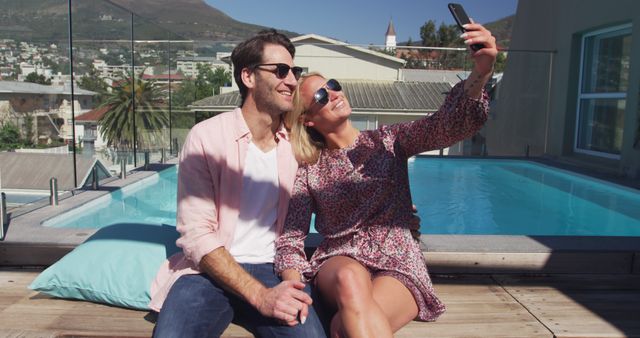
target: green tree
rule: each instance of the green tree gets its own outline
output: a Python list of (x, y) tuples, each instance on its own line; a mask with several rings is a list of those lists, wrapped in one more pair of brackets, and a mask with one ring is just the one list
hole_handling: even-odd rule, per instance
[[(106, 113), (98, 120), (101, 136), (106, 140), (109, 146), (114, 146), (119, 149), (132, 149), (134, 142), (134, 117), (136, 129), (137, 144), (142, 150), (160, 142), (162, 135), (161, 131), (168, 126), (168, 112), (161, 107), (165, 105), (159, 85), (154, 81), (144, 81), (139, 78), (132, 79), (132, 75), (130, 72), (125, 78), (111, 87), (112, 91), (106, 95), (105, 99), (101, 105), (109, 107)], [(134, 90), (135, 86), (135, 95), (131, 95)], [(135, 110), (134, 102), (135, 97)]]
[(455, 46), (459, 44), (459, 30), (456, 25), (448, 25), (441, 23), (436, 34), (438, 43), (437, 41), (438, 46), (443, 47), (450, 47)]
[(21, 145), (20, 133), (17, 127), (11, 123), (5, 123), (0, 129), (0, 150), (7, 150), (19, 148)]
[(207, 65), (201, 63), (197, 65), (198, 74), (195, 80), (196, 92), (196, 101), (213, 95), (218, 95), (220, 91), (220, 87), (231, 82), (231, 73), (221, 68), (216, 67), (214, 71)]
[(46, 68), (50, 68), (53, 74), (57, 74), (58, 72), (63, 73), (64, 71), (59, 64), (52, 60), (46, 57), (43, 57), (42, 60), (43, 64)]
[(45, 85), (51, 85), (51, 79), (47, 79), (44, 75), (40, 74), (40, 75), (35, 72), (31, 72), (33, 73), (29, 73), (25, 79), (25, 82), (29, 82), (34, 83)]
[(197, 90), (195, 82), (192, 80), (184, 80), (180, 85), (179, 89), (175, 91), (172, 95), (172, 103), (173, 107), (178, 108), (185, 108), (196, 100), (196, 96)]
[(195, 101), (214, 95), (218, 95), (221, 87), (231, 82), (231, 73), (221, 68), (217, 68), (213, 70), (209, 67), (203, 64), (197, 64), (198, 74), (195, 80), (186, 80), (181, 83), (180, 88), (173, 93), (172, 98), (172, 105), (177, 108), (185, 108)]
[(99, 106), (103, 101), (104, 97), (107, 93), (108, 89), (108, 85), (100, 76), (99, 72), (92, 65), (90, 71), (83, 76), (82, 76), (78, 82), (78, 86), (83, 89), (93, 91), (98, 93), (96, 98), (96, 102)]
[(34, 118), (32, 114), (30, 113), (26, 113), (24, 117), (24, 126), (25, 134), (24, 132), (25, 137), (23, 143), (28, 146), (33, 146), (34, 135), (33, 130)]
[(437, 42), (437, 38), (436, 34), (435, 23), (433, 20), (428, 20), (430, 21), (425, 22), (425, 24), (421, 26), (420, 31), (420, 36), (422, 41), (422, 45), (425, 46), (436, 46)]
[(496, 57), (496, 61), (494, 67), (494, 71), (495, 73), (499, 73), (503, 72), (506, 66), (506, 61), (507, 57), (505, 53), (503, 52), (499, 52)]

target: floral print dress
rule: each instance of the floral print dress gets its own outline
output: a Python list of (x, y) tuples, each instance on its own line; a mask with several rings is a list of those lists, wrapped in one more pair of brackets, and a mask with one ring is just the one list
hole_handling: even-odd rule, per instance
[[(475, 134), (487, 120), (488, 104), (486, 93), (478, 101), (465, 95), (462, 82), (452, 88), (438, 112), (416, 121), (401, 123), (361, 132), (352, 146), (340, 149), (324, 149), (317, 163), (300, 165), (297, 173), (283, 233), (276, 242), (275, 270), (279, 273), (287, 269), (295, 269), (301, 273), (305, 281), (310, 282), (326, 260), (335, 256), (348, 256), (358, 261), (371, 272), (372, 278), (383, 275), (389, 275), (399, 280), (411, 291), (419, 308), (418, 320), (433, 321), (445, 310), (444, 304), (436, 297), (419, 244), (411, 237), (412, 201), (409, 187), (407, 158), (422, 152), (446, 147)], [(316, 214), (315, 228), (324, 238), (308, 262), (304, 252), (304, 240), (308, 232), (312, 213)]]

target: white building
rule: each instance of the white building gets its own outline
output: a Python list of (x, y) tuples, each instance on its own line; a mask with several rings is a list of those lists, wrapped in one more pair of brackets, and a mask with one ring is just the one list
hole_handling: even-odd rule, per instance
[(188, 56), (184, 57), (178, 57), (176, 67), (177, 71), (182, 73), (186, 78), (195, 78), (198, 74), (198, 65), (205, 65), (212, 69), (214, 72), (216, 68), (221, 68), (226, 71), (230, 71), (230, 65), (226, 63), (215, 57), (191, 57)]
[[(34, 118), (31, 126), (35, 140), (39, 144), (47, 144), (54, 140), (62, 139), (68, 143), (72, 138), (72, 109), (69, 100), (71, 96), (71, 88), (70, 83), (60, 86), (11, 81), (0, 81), (0, 124), (10, 121), (20, 128), (24, 128), (26, 117), (30, 116)], [(73, 113), (77, 116), (87, 111), (94, 105), (92, 97), (98, 93), (78, 88), (74, 88), (75, 99), (73, 105)], [(80, 131), (76, 128), (76, 135)]]
[[(118, 79), (122, 77), (122, 74), (126, 74), (132, 71), (131, 65), (127, 64), (117, 65), (108, 65), (104, 60), (98, 59), (93, 60), (93, 66), (99, 73), (101, 78), (106, 79)], [(143, 66), (135, 66), (134, 68), (136, 74), (140, 74), (147, 67)]]
[[(25, 62), (21, 62), (19, 66), (20, 68), (21, 74), (21, 78), (26, 78), (26, 76), (32, 73), (36, 73), (38, 75), (42, 75), (46, 78), (50, 78), (53, 74), (52, 75), (52, 70), (41, 65), (42, 64), (37, 64), (33, 65), (29, 63)], [(24, 80), (19, 78), (19, 82)]]

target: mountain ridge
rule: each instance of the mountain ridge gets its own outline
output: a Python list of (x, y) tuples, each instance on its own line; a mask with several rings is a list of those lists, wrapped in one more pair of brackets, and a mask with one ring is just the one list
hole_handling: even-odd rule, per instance
[[(203, 0), (113, 0), (95, 1), (79, 0), (72, 3), (74, 39), (91, 41), (106, 40), (124, 40), (132, 38), (130, 30), (132, 16), (134, 21), (134, 40), (192, 40), (201, 45), (214, 42), (226, 42), (233, 43), (243, 40), (268, 27), (242, 22), (234, 19), (223, 12), (209, 5)], [(0, 0), (0, 5), (4, 10), (0, 12), (0, 38), (4, 38), (28, 41), (39, 41), (65, 43), (68, 39), (68, 16), (67, 1), (61, 0), (44, 1), (40, 0)], [(514, 15), (486, 24), (496, 37), (500, 46), (508, 47)], [(290, 37), (301, 35), (294, 32), (280, 30)]]

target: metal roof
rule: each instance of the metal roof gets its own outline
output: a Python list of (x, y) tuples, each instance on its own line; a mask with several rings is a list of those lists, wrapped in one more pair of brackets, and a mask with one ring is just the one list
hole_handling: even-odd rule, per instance
[[(71, 95), (71, 88), (69, 84), (65, 84), (64, 86), (44, 85), (29, 82), (9, 81), (0, 81), (0, 93), (8, 93), (31, 94), (43, 94), (66, 95)], [(85, 95), (92, 96), (97, 94), (96, 92), (85, 90), (75, 86), (74, 89), (74, 95)]]
[[(432, 83), (422, 82), (376, 81), (348, 80), (339, 80), (354, 112), (386, 112), (405, 113), (414, 112), (430, 112), (437, 111), (451, 88), (451, 84), (444, 82)], [(191, 106), (191, 110), (202, 111), (224, 111), (232, 109), (240, 105), (240, 96), (238, 91), (209, 97), (195, 102)]]
[[(59, 190), (70, 190), (74, 189), (73, 167), (73, 158), (72, 154), (23, 153), (16, 152), (0, 152), (0, 172), (2, 176), (1, 180), (3, 189), (14, 189), (45, 190), (49, 190), (49, 179), (56, 176)], [(99, 165), (103, 171), (108, 172), (104, 166), (95, 158), (82, 156), (76, 156), (76, 162), (78, 187), (83, 186), (86, 181), (91, 175), (91, 171), (94, 165)]]

